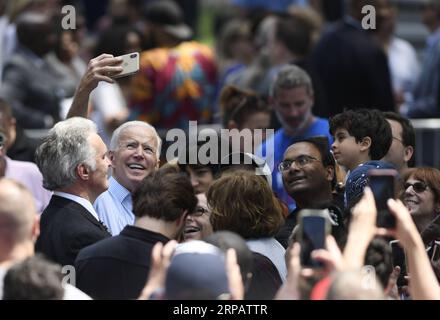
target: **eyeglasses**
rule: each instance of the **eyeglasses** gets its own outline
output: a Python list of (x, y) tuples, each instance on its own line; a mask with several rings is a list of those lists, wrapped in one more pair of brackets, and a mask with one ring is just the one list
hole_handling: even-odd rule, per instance
[(208, 214), (209, 212), (209, 210), (205, 208), (201, 207), (197, 206), (199, 207), (196, 207), (195, 211), (191, 212), (190, 215), (197, 217), (199, 217), (203, 215), (204, 214)]
[(425, 191), (428, 187), (429, 186), (425, 184), (427, 183), (422, 182), (408, 183), (408, 182), (404, 184), (404, 189), (407, 190), (411, 185), (413, 189), (416, 193), (421, 193)]
[(278, 170), (282, 172), (283, 171), (289, 170), (293, 163), (297, 163), (295, 164), (300, 168), (304, 167), (305, 166), (313, 161), (319, 161), (319, 160), (313, 157), (306, 155), (300, 155), (302, 156), (298, 156), (296, 159), (290, 160), (285, 160), (281, 162), (278, 166)]

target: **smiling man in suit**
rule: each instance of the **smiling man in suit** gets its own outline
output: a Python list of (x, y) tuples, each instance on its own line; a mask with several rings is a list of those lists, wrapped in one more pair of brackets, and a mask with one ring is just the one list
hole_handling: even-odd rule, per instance
[(62, 265), (72, 265), (79, 251), (83, 248), (105, 238), (110, 236), (104, 225), (100, 222), (92, 204), (98, 196), (108, 188), (107, 172), (110, 163), (107, 157), (107, 149), (104, 143), (97, 133), (96, 125), (91, 121), (83, 118), (75, 117), (56, 124), (38, 148), (36, 154), (36, 162), (43, 176), (43, 186), (47, 189), (54, 191), (51, 201), (41, 216), (41, 233), (36, 244), (36, 249), (44, 254), (50, 259)]

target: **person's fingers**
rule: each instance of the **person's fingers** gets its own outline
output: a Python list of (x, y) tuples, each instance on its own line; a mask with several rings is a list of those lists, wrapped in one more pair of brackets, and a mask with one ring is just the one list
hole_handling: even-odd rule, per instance
[(100, 81), (104, 81), (112, 84), (115, 83), (114, 79), (113, 79), (109, 77), (104, 75), (100, 75), (96, 74), (95, 76), (94, 74), (94, 80)]
[(99, 55), (99, 56), (92, 59), (92, 61), (98, 61), (102, 60), (106, 58), (113, 58), (114, 56), (110, 54), (102, 53), (104, 54)]
[(107, 66), (111, 66), (120, 65), (121, 64), (123, 60), (121, 58), (117, 57), (107, 57), (95, 62), (95, 64), (93, 64), (93, 66), (98, 68), (99, 67)]
[(226, 251), (226, 269), (228, 277), (229, 286), (233, 299), (238, 300), (242, 300), (244, 297), (244, 291), (243, 280), (241, 275), (240, 268), (237, 261), (236, 251), (232, 247)]
[(165, 245), (163, 248), (162, 253), (162, 257), (168, 261), (169, 261), (177, 245), (177, 241), (173, 240), (172, 240), (165, 244)]
[(375, 206), (376, 205), (373, 192), (369, 186), (366, 186), (364, 189), (364, 198), (366, 203), (370, 205), (370, 204)]
[(334, 268), (335, 264), (334, 258), (332, 254), (328, 251), (323, 249), (317, 249), (319, 250), (314, 250), (312, 253), (312, 258), (318, 261), (323, 263), (328, 267)]
[(384, 291), (389, 296), (395, 299), (399, 299), (398, 293), (397, 290), (397, 281), (400, 274), (401, 270), (399, 266), (395, 266), (388, 280), (387, 286)]
[(295, 271), (299, 270), (301, 268), (300, 255), (301, 247), (299, 243), (297, 242), (295, 242), (290, 250), (290, 259), (289, 268), (294, 270)]
[(408, 210), (404, 205), (398, 198), (398, 200), (392, 199), (388, 199), (387, 204), (391, 212), (394, 216), (400, 220), (402, 220), (406, 214), (410, 215), (409, 214)]
[(335, 239), (332, 235), (328, 235), (326, 238), (326, 247), (329, 252), (335, 255), (337, 255), (342, 256), (341, 252)]
[(163, 247), (163, 244), (160, 242), (159, 242), (155, 244), (152, 251), (152, 258), (153, 264), (154, 264), (158, 263), (161, 259), (161, 255)]
[[(381, 236), (385, 237), (390, 236), (390, 230), (385, 228), (377, 228), (375, 233), (377, 236)], [(393, 235), (394, 237), (394, 234)]]

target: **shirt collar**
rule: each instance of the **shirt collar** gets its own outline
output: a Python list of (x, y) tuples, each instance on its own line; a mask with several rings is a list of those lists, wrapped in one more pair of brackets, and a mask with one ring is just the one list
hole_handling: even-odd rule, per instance
[(129, 196), (131, 195), (130, 191), (120, 184), (117, 180), (112, 177), (110, 177), (109, 182), (109, 186), (108, 191), (121, 203)]
[(94, 218), (99, 221), (98, 215), (90, 202), (84, 198), (80, 197), (76, 195), (59, 191), (54, 191), (54, 195), (62, 197), (73, 201), (79, 204), (85, 208)]

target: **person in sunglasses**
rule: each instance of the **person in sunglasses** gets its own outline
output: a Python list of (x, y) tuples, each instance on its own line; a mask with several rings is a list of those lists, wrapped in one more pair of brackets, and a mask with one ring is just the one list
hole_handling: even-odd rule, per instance
[(403, 174), (404, 188), (402, 196), (403, 202), (408, 209), (416, 225), (419, 232), (423, 233), (428, 226), (440, 213), (440, 170), (428, 167), (410, 169)]

